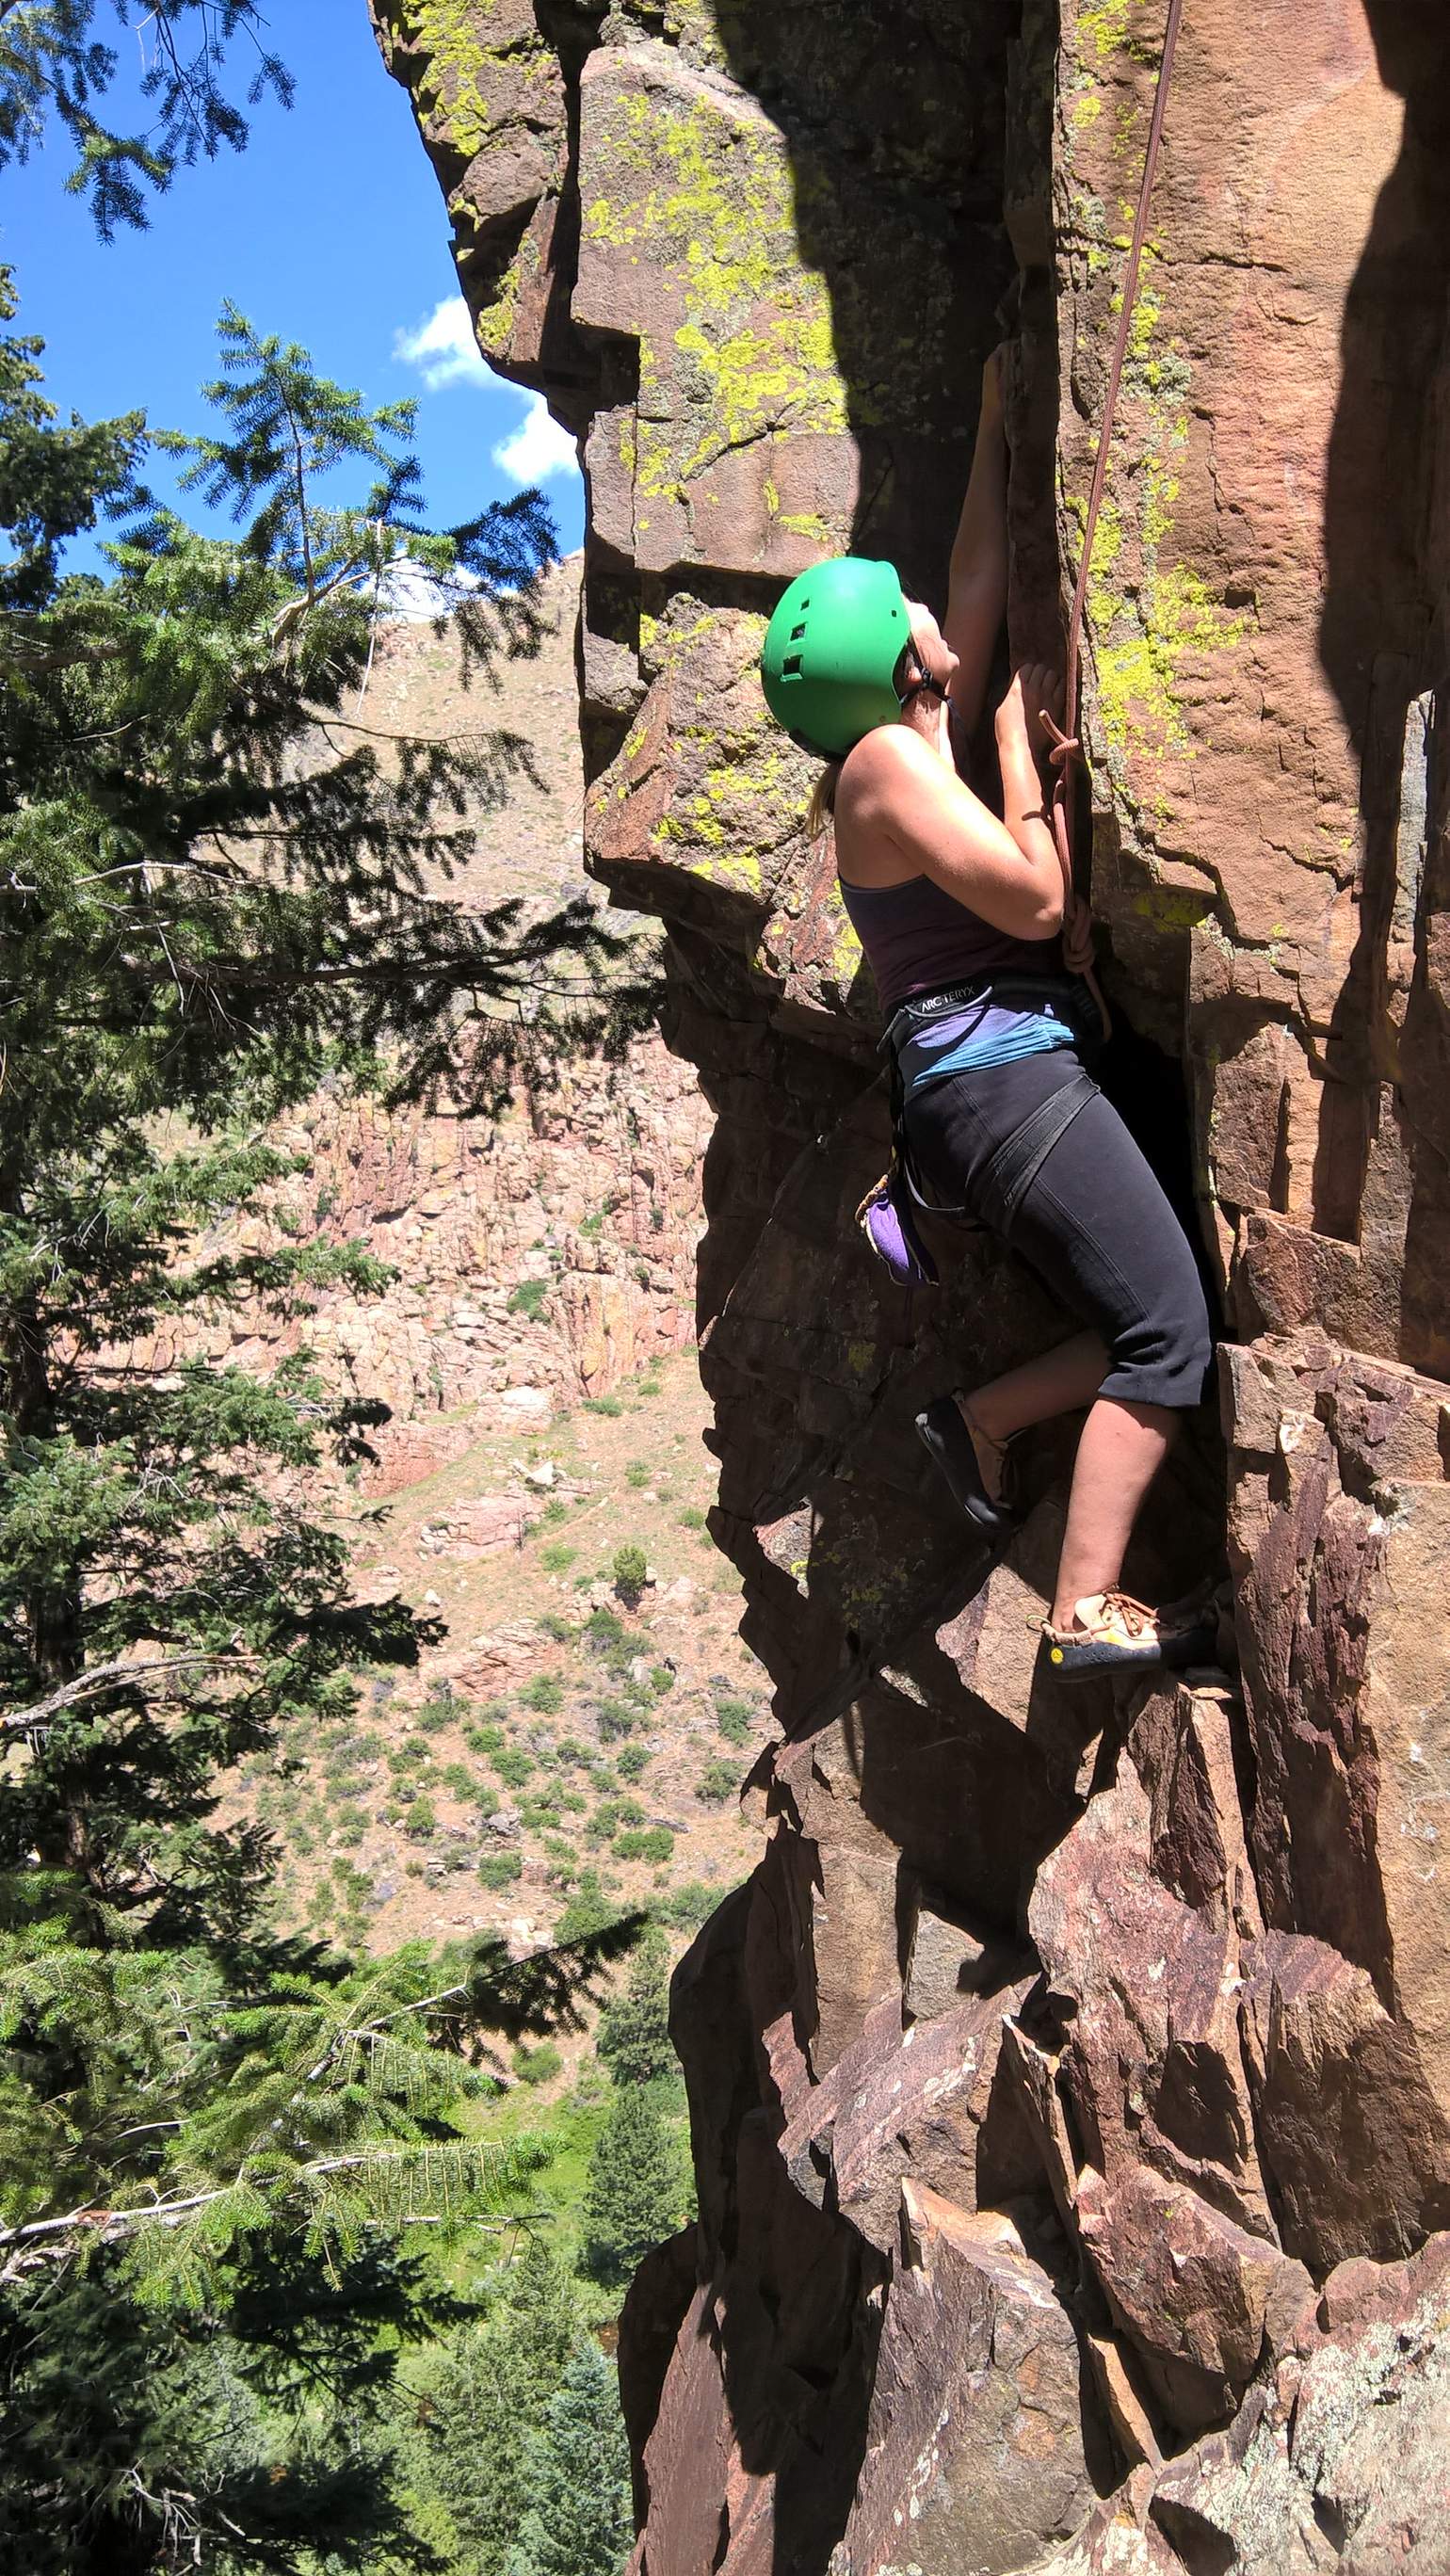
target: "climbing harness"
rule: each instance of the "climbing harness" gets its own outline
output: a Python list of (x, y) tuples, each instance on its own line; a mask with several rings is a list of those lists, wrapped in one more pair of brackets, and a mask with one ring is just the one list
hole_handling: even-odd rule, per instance
[(988, 997), (1005, 1001), (1040, 990), (1038, 979), (999, 974), (944, 988), (901, 1004), (878, 1044), (888, 1069), (892, 1148), (889, 1169), (860, 1202), (855, 1218), (869, 1247), (898, 1284), (909, 1288), (939, 1284), (935, 1262), (916, 1225), (916, 1212), (956, 1220), (976, 1230), (990, 1230), (1009, 1242), (1019, 1209), (1048, 1155), (1099, 1088), (1086, 1072), (1058, 1088), (1001, 1141), (977, 1180), (972, 1204), (942, 1205), (924, 1191), (910, 1147), (905, 1120), (905, 1089), (899, 1063), (899, 1044), (944, 1011), (964, 1009)]
[(1051, 740), (1049, 756), (1055, 771), (1051, 818), (1064, 884), (1064, 957), (1071, 970), (1082, 975), (1099, 1010), (1105, 1039), (1111, 1032), (1110, 1017), (1093, 968), (1090, 918), (1074, 884), (1072, 843), (1073, 763), (1082, 756), (1079, 723), (1081, 636), (1094, 541), (1106, 483), (1109, 447), (1137, 297), (1138, 281), (1183, 0), (1170, 0), (1134, 224), (1122, 288), (1120, 314), (1090, 489), (1078, 571), (1069, 620), (1062, 727), (1044, 710), (1042, 720)]

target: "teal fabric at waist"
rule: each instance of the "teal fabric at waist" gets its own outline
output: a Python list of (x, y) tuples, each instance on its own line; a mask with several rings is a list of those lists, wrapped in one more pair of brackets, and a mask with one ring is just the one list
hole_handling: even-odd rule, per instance
[(1079, 1039), (1075, 989), (1064, 980), (1046, 978), (1035, 992), (1017, 975), (1010, 979), (1010, 998), (996, 999), (989, 983), (974, 1001), (945, 1011), (902, 1035), (897, 1046), (897, 1060), (906, 1099), (953, 1074), (1004, 1064), (1026, 1056), (1074, 1045)]

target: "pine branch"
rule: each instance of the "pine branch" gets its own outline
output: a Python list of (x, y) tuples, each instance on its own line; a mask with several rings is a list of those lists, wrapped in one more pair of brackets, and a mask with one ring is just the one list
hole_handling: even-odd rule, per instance
[[(407, 2148), (371, 2149), (318, 2159), (254, 2179), (244, 2175), (224, 2185), (122, 2208), (86, 2205), (56, 2216), (0, 2228), (0, 2284), (13, 2276), (15, 2254), (49, 2245), (62, 2260), (82, 2242), (111, 2243), (135, 2230), (176, 2228), (190, 2218), (247, 2194), (300, 2190), (308, 2200), (315, 2220), (329, 2216), (329, 2195), (321, 2187), (342, 2176), (355, 2177), (357, 2203), (371, 2215), (402, 2225), (447, 2224), (466, 2213), (479, 2193), (491, 2196), (493, 2205), (527, 2168), (527, 2162), (503, 2148), (452, 2141)], [(518, 2213), (509, 2213), (507, 2224), (518, 2224)]]
[(169, 1676), (185, 1670), (225, 1665), (230, 1669), (257, 1669), (261, 1658), (229, 1649), (206, 1653), (198, 1652), (141, 1661), (122, 1659), (94, 1667), (41, 1700), (16, 1713), (0, 1715), (0, 1737), (32, 1736), (46, 1731), (54, 1717), (116, 1681), (129, 1683), (158, 1674)]

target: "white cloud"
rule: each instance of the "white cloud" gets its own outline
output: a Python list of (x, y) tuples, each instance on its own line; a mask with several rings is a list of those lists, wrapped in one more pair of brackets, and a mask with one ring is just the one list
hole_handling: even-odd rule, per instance
[[(518, 392), (497, 376), (479, 352), (468, 307), (461, 295), (442, 301), (420, 325), (395, 334), (394, 356), (420, 371), (425, 388), (431, 392), (459, 383), (485, 386), (500, 393)], [(522, 394), (525, 407), (521, 420), (492, 447), (492, 463), (521, 486), (533, 486), (560, 475), (578, 476), (578, 460), (575, 439), (553, 420), (540, 393)]]
[(560, 474), (578, 475), (577, 451), (574, 438), (553, 420), (540, 393), (527, 395), (527, 409), (515, 429), (492, 448), (492, 462), (521, 486), (533, 486)]
[(393, 352), (398, 359), (419, 369), (426, 389), (432, 392), (461, 381), (489, 386), (496, 380), (477, 347), (472, 320), (463, 297), (457, 296), (441, 301), (427, 319), (413, 329), (396, 333)]

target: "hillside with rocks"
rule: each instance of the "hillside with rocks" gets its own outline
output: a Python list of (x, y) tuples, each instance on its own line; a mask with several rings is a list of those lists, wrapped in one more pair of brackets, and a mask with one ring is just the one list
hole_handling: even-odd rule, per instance
[[(275, 1134), (306, 1168), (195, 1246), (200, 1255), (309, 1239), (364, 1243), (394, 1274), (376, 1297), (334, 1288), (289, 1324), (241, 1310), (201, 1341), (153, 1342), (143, 1356), (159, 1371), (199, 1353), (264, 1378), (283, 1356), (305, 1345), (330, 1391), (387, 1407), (357, 1468), (318, 1475), (321, 1502), (347, 1534), (359, 1599), (403, 1598), (432, 1625), (417, 1671), (377, 1681), (365, 1719), (251, 1765), (232, 1803), (276, 1836), (280, 1919), (371, 1946), (501, 1931), (516, 1953), (545, 1942), (580, 1900), (593, 1910), (650, 1904), (665, 1921), (692, 1930), (757, 1856), (759, 1836), (739, 1812), (738, 1791), (770, 1724), (764, 1673), (739, 1637), (740, 1584), (704, 1535), (718, 1474), (701, 1438), (709, 1415), (695, 1366), (695, 1255), (710, 1115), (691, 1067), (648, 1032), (614, 1065), (583, 1053), (522, 1074), (500, 1118), (401, 1108), (334, 1089)], [(500, 811), (480, 807), (469, 866), (433, 888), (438, 900), (485, 909), (514, 894), (539, 913), (578, 893), (583, 783), (573, 658), (581, 570), (577, 556), (551, 568), (541, 588), (542, 649), (466, 681), (455, 631), (424, 616), (384, 618), (359, 716), (382, 734), (452, 735), (486, 723), (521, 735), (532, 762)], [(614, 1560), (635, 1550), (646, 1579), (620, 1583)], [(581, 2059), (578, 2039), (563, 2048), (566, 2078)], [(650, 947), (653, 924), (623, 920)]]
[(1218, 1661), (1170, 1687), (1054, 1689), (1033, 1658), (1064, 1502), (1062, 1442), (1035, 1440), (1026, 1527), (989, 1572), (922, 1469), (911, 1418), (924, 1394), (1010, 1366), (1061, 1329), (1041, 1291), (991, 1244), (946, 1244), (947, 1285), (907, 1307), (870, 1276), (849, 1219), (886, 1141), (871, 1004), (824, 850), (801, 829), (813, 768), (767, 723), (755, 671), (764, 617), (787, 576), (842, 548), (893, 558), (908, 588), (938, 605), (985, 360), (1010, 297), (1014, 653), (1058, 649), (1166, 14), (1161, 0), (767, 10), (754, 0), (370, 0), (385, 58), (412, 95), (486, 353), (582, 436), (590, 501), (580, 638), (590, 874), (668, 926), (669, 1029), (712, 1103), (698, 1290), (720, 1489), (710, 1527), (745, 1585), (744, 1635), (770, 1672), (778, 1727), (751, 1778), (771, 1840), (675, 1971), (673, 2027), (689, 2080), (699, 2218), (640, 2268), (621, 2330), (643, 2576), (1229, 2576), (1440, 2576), (1450, 2561), (1450, 2105), (1441, 1837), (1450, 1755), (1445, 849), (1446, 25), (1410, 0), (1310, 0), (1293, 12), (1188, 0), (1087, 618), (1091, 876), (1111, 998), (1186, 1181), (1224, 1300), (1220, 1401), (1176, 1459), (1126, 1570), (1154, 1598), (1216, 1563), (1226, 1573)]

